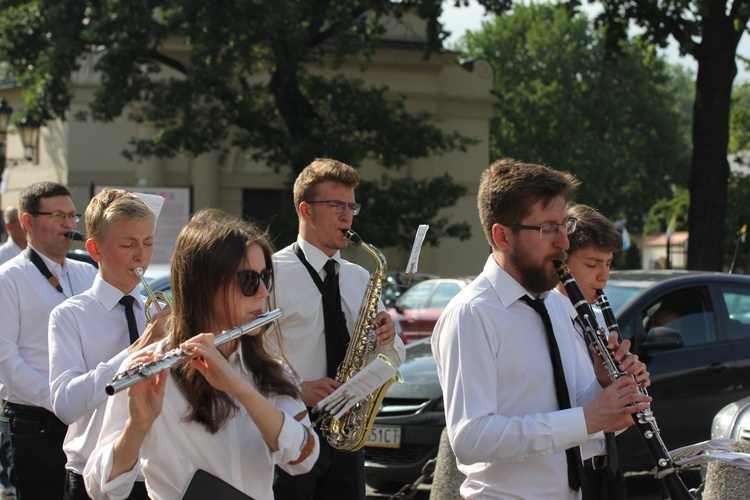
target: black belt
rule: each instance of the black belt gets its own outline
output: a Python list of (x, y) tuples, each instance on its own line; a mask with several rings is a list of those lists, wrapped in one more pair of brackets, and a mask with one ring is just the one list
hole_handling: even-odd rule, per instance
[(50, 417), (51, 416), (57, 418), (54, 413), (42, 407), (27, 405), (5, 401), (5, 407), (11, 409), (11, 410), (22, 411), (36, 414), (40, 416)]
[(591, 470), (597, 470), (602, 469), (607, 467), (609, 463), (608, 456), (606, 455), (600, 455), (602, 456), (597, 456), (584, 460), (584, 465), (586, 469)]

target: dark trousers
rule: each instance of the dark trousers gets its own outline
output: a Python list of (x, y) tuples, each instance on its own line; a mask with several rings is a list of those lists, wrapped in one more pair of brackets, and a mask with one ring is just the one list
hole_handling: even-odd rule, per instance
[(627, 485), (622, 471), (618, 469), (614, 472), (607, 466), (595, 470), (588, 467), (585, 468), (588, 491), (591, 496), (590, 500), (625, 500), (627, 496)]
[[(2, 464), (3, 470), (3, 474), (5, 478), (2, 482), (3, 487), (14, 486), (15, 488), (15, 478), (12, 474), (13, 471), (8, 459), (11, 455), (10, 448), (10, 429), (8, 419), (4, 414), (4, 410), (0, 409), (0, 464)], [(3, 401), (3, 406), (4, 408), (5, 401)]]
[[(86, 491), (84, 481), (82, 476), (70, 470), (66, 470), (66, 474), (65, 495), (63, 500), (91, 500)], [(128, 498), (128, 500), (148, 500), (148, 495), (144, 482), (138, 480), (134, 485)]]
[(277, 467), (277, 478), (274, 484), (274, 495), (277, 500), (365, 500), (364, 450), (361, 449), (355, 452), (343, 452), (332, 448), (325, 438), (315, 429), (320, 441), (320, 455), (312, 470), (307, 474), (292, 476)]
[(18, 500), (57, 499), (63, 498), (65, 483), (65, 471), (66, 457), (61, 447), (68, 427), (52, 413), (42, 408), (6, 402), (3, 412), (3, 420), (7, 427), (2, 433), (3, 464), (6, 468), (16, 489)]

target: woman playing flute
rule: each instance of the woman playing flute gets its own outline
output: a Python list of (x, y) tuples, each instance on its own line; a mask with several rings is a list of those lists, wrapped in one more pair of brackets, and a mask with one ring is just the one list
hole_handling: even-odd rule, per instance
[(100, 439), (84, 471), (87, 490), (93, 498), (124, 498), (139, 471), (143, 472), (150, 497), (154, 499), (175, 499), (183, 496), (195, 472), (202, 469), (255, 499), (273, 499), (272, 487), (275, 464), (293, 475), (310, 471), (318, 456), (318, 442), (293, 379), (279, 360), (274, 359), (264, 350), (259, 329), (228, 343), (214, 347), (214, 334), (248, 323), (265, 311), (273, 285), (272, 248), (265, 235), (255, 227), (223, 212), (209, 209), (198, 213), (178, 236), (173, 254), (171, 275), (173, 298), (172, 320), (166, 327), (170, 336), (156, 345), (156, 350), (136, 353), (125, 367), (158, 359), (158, 353), (180, 348), (193, 354), (188, 361), (145, 380), (117, 394), (108, 401)]

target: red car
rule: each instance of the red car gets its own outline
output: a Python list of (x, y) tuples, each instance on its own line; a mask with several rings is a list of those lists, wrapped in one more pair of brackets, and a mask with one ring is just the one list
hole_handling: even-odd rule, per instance
[(461, 277), (459, 278), (443, 278), (426, 280), (408, 289), (396, 302), (394, 307), (388, 310), (392, 318), (400, 324), (405, 342), (411, 342), (431, 335), (434, 327), (443, 310), (454, 296), (474, 278), (470, 277)]

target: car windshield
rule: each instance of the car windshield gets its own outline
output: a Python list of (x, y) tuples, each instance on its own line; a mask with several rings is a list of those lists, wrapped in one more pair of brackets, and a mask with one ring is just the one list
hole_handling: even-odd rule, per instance
[(609, 282), (605, 289), (605, 294), (616, 317), (625, 304), (643, 290), (643, 287)]

